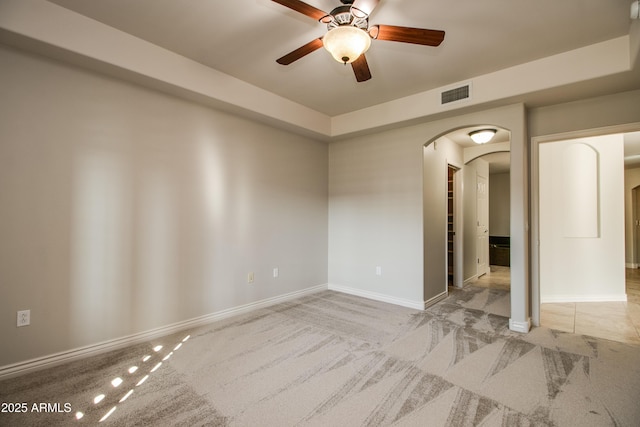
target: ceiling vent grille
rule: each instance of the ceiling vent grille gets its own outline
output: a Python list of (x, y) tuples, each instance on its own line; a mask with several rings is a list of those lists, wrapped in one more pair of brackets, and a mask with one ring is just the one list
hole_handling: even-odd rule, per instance
[(450, 103), (465, 100), (470, 98), (471, 85), (469, 83), (462, 86), (441, 92), (441, 105), (449, 104)]

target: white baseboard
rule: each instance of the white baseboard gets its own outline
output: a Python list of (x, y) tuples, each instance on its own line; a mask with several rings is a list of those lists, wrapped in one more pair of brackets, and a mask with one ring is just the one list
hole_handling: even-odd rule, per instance
[(419, 310), (425, 310), (427, 301), (417, 301), (405, 299), (374, 292), (339, 285), (329, 284), (327, 289), (374, 300), (388, 303), (402, 306)]
[(545, 296), (540, 299), (541, 303), (564, 303), (587, 302), (627, 302), (627, 294), (611, 294), (609, 295), (559, 295)]
[(514, 321), (514, 320), (510, 318), (509, 321), (509, 329), (513, 331), (523, 333), (527, 333), (530, 331), (531, 327), (531, 319), (529, 318), (525, 321), (524, 322), (520, 321)]
[(424, 309), (425, 309), (439, 302), (447, 297), (448, 297), (448, 290), (446, 290), (440, 294), (437, 295), (424, 302)]
[(639, 266), (639, 264), (635, 263), (626, 263), (625, 266), (627, 268), (633, 269), (637, 269)]
[(463, 285), (465, 285), (465, 286), (478, 280), (478, 278), (477, 274), (468, 278), (463, 281)]
[(20, 375), (95, 355), (141, 343), (157, 337), (167, 335), (210, 323), (293, 299), (328, 289), (327, 283), (250, 303), (180, 322), (131, 335), (45, 356), (13, 364), (0, 367), (0, 380)]

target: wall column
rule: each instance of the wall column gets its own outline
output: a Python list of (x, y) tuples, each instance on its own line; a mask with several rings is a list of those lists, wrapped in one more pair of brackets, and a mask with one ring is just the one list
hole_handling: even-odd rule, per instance
[[(510, 175), (511, 219), (510, 229), (511, 239), (511, 250), (510, 254), (511, 260), (511, 316), (509, 322), (509, 328), (514, 331), (527, 333), (531, 326), (529, 280), (529, 208), (528, 147), (525, 128), (512, 128), (511, 141), (511, 171)], [(523, 108), (522, 113), (525, 122), (525, 112)]]

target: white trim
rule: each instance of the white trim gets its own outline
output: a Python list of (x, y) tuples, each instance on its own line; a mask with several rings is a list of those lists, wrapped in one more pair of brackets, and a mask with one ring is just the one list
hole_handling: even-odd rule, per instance
[(463, 285), (464, 286), (465, 286), (474, 282), (478, 280), (478, 275), (476, 274), (464, 280)]
[(464, 194), (463, 187), (463, 172), (461, 167), (454, 175), (454, 234), (454, 283), (457, 288), (464, 288), (464, 272), (463, 268), (464, 262), (464, 225), (463, 220), (464, 216), (463, 205), (463, 198)]
[(339, 285), (329, 284), (327, 289), (374, 300), (402, 306), (419, 310), (425, 310), (427, 302), (423, 301), (417, 301), (405, 299), (374, 292)]
[(0, 380), (20, 375), (80, 359), (144, 342), (156, 337), (167, 335), (190, 328), (203, 325), (286, 301), (328, 289), (327, 283), (269, 298), (216, 312), (180, 322), (127, 336), (106, 341), (25, 361), (0, 367)]
[(542, 304), (547, 303), (564, 303), (568, 302), (572, 303), (577, 302), (627, 302), (627, 294), (618, 295), (620, 294), (612, 295), (586, 295), (566, 295), (546, 296), (540, 299)]
[(513, 331), (523, 333), (527, 333), (530, 331), (531, 325), (531, 318), (527, 318), (525, 322), (514, 321), (514, 320), (510, 318), (509, 321), (509, 329)]
[(425, 309), (441, 301), (447, 297), (448, 297), (448, 290), (445, 290), (445, 291), (429, 299), (424, 302), (424, 309)]
[(637, 269), (639, 266), (639, 264), (637, 263), (625, 263), (625, 268), (633, 269)]

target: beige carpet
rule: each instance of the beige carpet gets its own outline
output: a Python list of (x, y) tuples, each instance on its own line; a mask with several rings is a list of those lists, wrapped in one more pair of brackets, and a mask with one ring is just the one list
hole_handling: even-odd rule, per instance
[[(404, 308), (329, 291), (318, 293), (142, 345), (0, 382), (0, 402), (27, 402), (30, 411), (19, 414), (0, 413), (0, 426), (56, 425), (93, 425), (109, 414), (103, 424), (121, 426), (145, 425), (296, 426), (543, 426), (640, 426), (640, 346), (537, 328), (526, 336), (508, 331), (508, 319), (500, 315), (508, 301), (508, 293), (494, 289), (468, 287), (424, 312)], [(32, 412), (32, 404), (37, 403), (59, 403), (60, 412)], [(117, 377), (123, 381), (117, 387), (111, 384)], [(96, 404), (93, 398), (103, 394), (104, 398)], [(84, 415), (79, 421), (75, 419), (77, 411)]]

